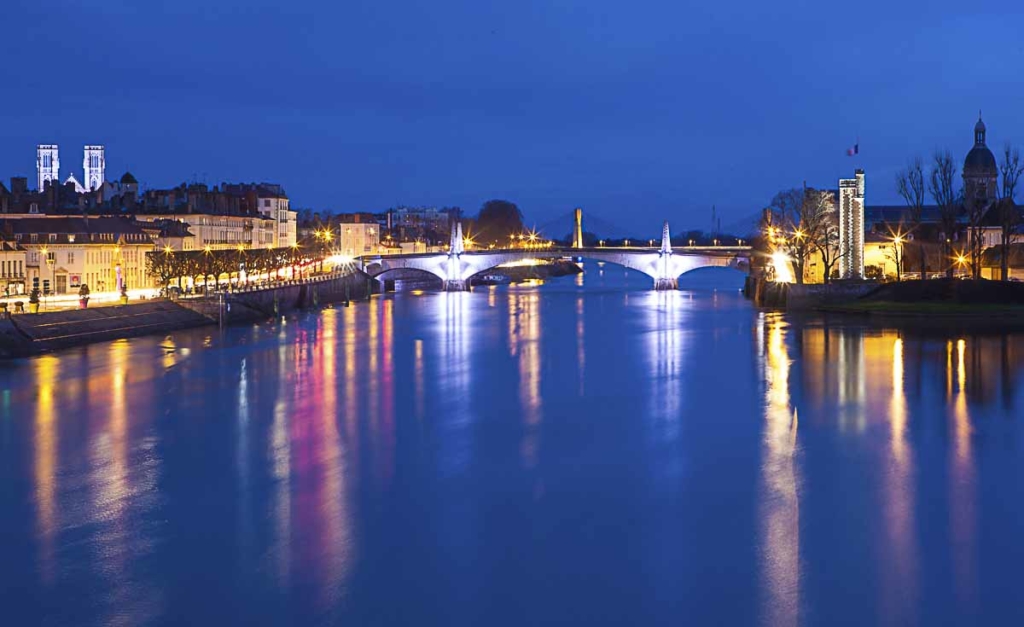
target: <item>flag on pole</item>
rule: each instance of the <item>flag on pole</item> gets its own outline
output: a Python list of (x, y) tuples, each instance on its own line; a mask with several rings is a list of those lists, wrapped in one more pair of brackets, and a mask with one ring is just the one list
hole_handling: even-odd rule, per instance
[(854, 146), (848, 149), (847, 150), (847, 156), (854, 156), (858, 154), (859, 154), (859, 139), (854, 145)]

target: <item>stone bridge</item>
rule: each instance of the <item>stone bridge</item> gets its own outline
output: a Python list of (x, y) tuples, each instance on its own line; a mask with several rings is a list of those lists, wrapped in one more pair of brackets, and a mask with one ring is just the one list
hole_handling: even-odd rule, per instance
[(668, 222), (664, 226), (660, 248), (635, 247), (631, 248), (581, 247), (577, 238), (576, 246), (562, 248), (465, 251), (461, 223), (453, 227), (449, 251), (442, 253), (415, 254), (366, 257), (362, 259), (364, 271), (381, 282), (391, 278), (404, 278), (416, 273), (426, 272), (440, 278), (446, 291), (463, 291), (469, 288), (470, 278), (504, 264), (530, 259), (554, 259), (567, 257), (612, 263), (647, 274), (653, 279), (655, 290), (677, 289), (679, 276), (692, 270), (708, 267), (730, 267), (748, 270), (751, 251), (750, 246), (681, 247), (673, 248), (670, 242)]

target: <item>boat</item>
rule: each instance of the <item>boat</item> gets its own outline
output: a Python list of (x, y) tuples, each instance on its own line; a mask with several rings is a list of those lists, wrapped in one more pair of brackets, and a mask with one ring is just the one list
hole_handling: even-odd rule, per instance
[(505, 285), (510, 284), (512, 280), (509, 276), (502, 274), (486, 274), (477, 278), (475, 282), (480, 285)]

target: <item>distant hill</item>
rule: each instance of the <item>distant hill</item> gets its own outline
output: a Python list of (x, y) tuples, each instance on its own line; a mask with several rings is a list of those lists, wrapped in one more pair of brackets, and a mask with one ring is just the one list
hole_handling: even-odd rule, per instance
[(760, 224), (762, 213), (759, 211), (751, 215), (722, 227), (722, 233), (742, 237), (749, 237), (758, 233), (760, 229)]
[[(631, 232), (619, 225), (614, 224), (591, 212), (584, 210), (583, 219), (583, 228), (585, 232), (592, 233), (602, 239), (618, 239), (638, 236), (637, 232)], [(574, 226), (574, 212), (570, 212), (536, 227), (542, 236), (554, 239), (562, 239), (571, 236)]]

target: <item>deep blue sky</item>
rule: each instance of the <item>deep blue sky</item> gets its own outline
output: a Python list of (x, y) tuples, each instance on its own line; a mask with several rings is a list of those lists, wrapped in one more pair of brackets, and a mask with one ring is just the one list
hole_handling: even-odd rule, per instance
[[(725, 224), (754, 213), (781, 187), (832, 184), (858, 166), (867, 170), (869, 203), (895, 201), (892, 175), (911, 156), (948, 146), (960, 160), (970, 147), (977, 110), (983, 108), (992, 148), (1024, 140), (1024, 12), (1020, 3), (906, 2), (828, 2), (521, 0), (516, 2), (344, 0), (5, 0), (0, 38), (0, 176), (34, 175), (34, 146), (47, 141), (62, 145), (62, 176), (81, 170), (81, 145), (93, 142), (107, 145), (109, 179), (130, 168), (145, 186), (170, 186), (193, 178), (204, 182), (265, 180), (283, 183), (296, 205), (345, 211), (380, 210), (398, 204), (458, 205), (473, 212), (489, 197), (517, 201), (531, 223), (541, 224), (578, 206), (637, 232), (658, 232), (663, 217), (680, 226), (709, 226), (711, 204), (717, 204)], [(859, 133), (861, 157), (844, 156)]]

